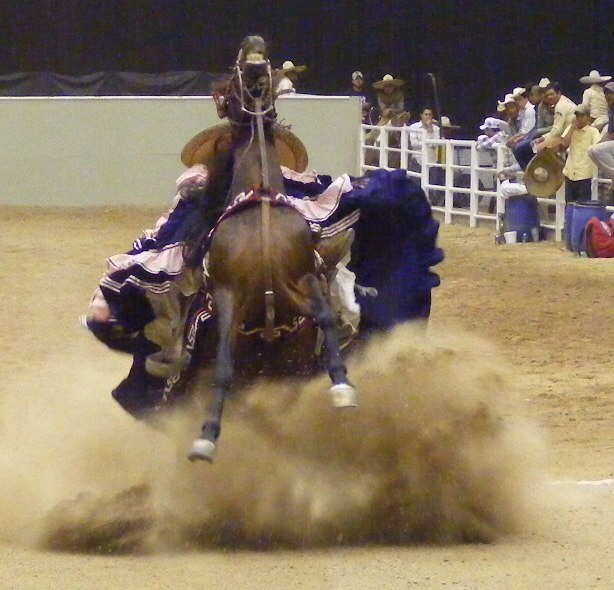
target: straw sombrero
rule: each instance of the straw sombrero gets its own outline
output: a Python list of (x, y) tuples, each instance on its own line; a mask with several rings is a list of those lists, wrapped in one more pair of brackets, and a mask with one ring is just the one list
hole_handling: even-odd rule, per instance
[(291, 72), (300, 73), (306, 70), (308, 66), (304, 65), (301, 65), (295, 66), (293, 62), (289, 60), (286, 60), (282, 65), (282, 66), (281, 70), (285, 73)]
[(581, 77), (579, 80), (582, 84), (595, 84), (607, 82), (611, 80), (613, 76), (606, 75), (602, 75), (596, 70), (592, 70), (589, 75)]
[(375, 90), (381, 90), (388, 86), (392, 86), (395, 88), (399, 88), (405, 85), (405, 81), (403, 80), (394, 78), (391, 74), (386, 74), (382, 79), (376, 82), (372, 85)]
[[(190, 167), (200, 163), (209, 167), (213, 161), (217, 151), (230, 149), (232, 143), (230, 123), (224, 123), (209, 128), (201, 132), (188, 141), (181, 152), (181, 161), (185, 166)], [(308, 155), (305, 147), (298, 137), (285, 128), (276, 127), (274, 132), (275, 136), (275, 145), (278, 158), (280, 164), (298, 172), (302, 172), (306, 170), (308, 163)]]
[(544, 198), (553, 196), (563, 183), (564, 179), (563, 173), (564, 161), (550, 148), (545, 148), (533, 157), (527, 166), (523, 180), (528, 193), (534, 196)]

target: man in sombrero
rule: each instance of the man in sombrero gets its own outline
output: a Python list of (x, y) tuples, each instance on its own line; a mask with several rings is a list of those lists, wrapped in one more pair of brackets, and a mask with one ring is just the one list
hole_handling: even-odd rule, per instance
[(308, 68), (304, 65), (296, 65), (291, 61), (287, 60), (282, 65), (281, 69), (276, 71), (280, 74), (280, 78), (276, 88), (276, 93), (278, 97), (287, 94), (294, 94), (296, 90), (294, 86), (298, 79), (298, 74), (305, 71)]
[(596, 70), (592, 70), (589, 75), (581, 77), (579, 81), (588, 87), (583, 91), (582, 102), (582, 106), (589, 111), (592, 122), (592, 126), (601, 131), (608, 122), (608, 106), (604, 92), (604, 86), (613, 79), (611, 75), (602, 75)]
[(405, 85), (405, 81), (400, 79), (395, 78), (390, 74), (385, 74), (383, 78), (372, 85), (376, 93), (378, 107), (381, 115), (387, 110), (391, 110), (395, 112), (401, 112), (405, 110), (405, 98), (402, 89)]

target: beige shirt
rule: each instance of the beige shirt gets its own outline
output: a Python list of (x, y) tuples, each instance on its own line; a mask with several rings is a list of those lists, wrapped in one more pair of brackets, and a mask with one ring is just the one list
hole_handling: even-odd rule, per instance
[(555, 140), (563, 137), (564, 132), (573, 120), (576, 107), (575, 103), (562, 94), (554, 108), (554, 121), (551, 131), (543, 136), (546, 141), (551, 140)]
[(597, 84), (593, 84), (585, 90), (583, 94), (582, 105), (587, 106), (590, 110), (590, 116), (594, 119), (598, 119), (602, 117), (607, 117), (608, 113), (608, 108), (603, 87)]
[(573, 129), (571, 137), (568, 157), (562, 173), (570, 180), (582, 180), (592, 178), (594, 171), (594, 165), (587, 153), (589, 147), (599, 142), (600, 138), (600, 134), (598, 130), (590, 125), (587, 125), (581, 129)]

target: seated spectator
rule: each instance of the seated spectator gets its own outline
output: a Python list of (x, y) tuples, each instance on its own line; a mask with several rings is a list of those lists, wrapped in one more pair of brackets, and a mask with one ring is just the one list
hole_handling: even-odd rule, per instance
[(608, 122), (608, 107), (604, 93), (603, 86), (612, 79), (612, 76), (603, 76), (596, 70), (592, 70), (588, 76), (584, 76), (579, 79), (582, 84), (589, 85), (584, 91), (582, 99), (582, 105), (588, 108), (592, 121), (592, 125), (601, 131)]
[(477, 138), (477, 142), (476, 149), (482, 151), (491, 150), (495, 150), (501, 145), (506, 145), (508, 137), (505, 129), (507, 129), (507, 123), (501, 119), (493, 117), (486, 117), (480, 128), (484, 133)]
[(510, 138), (509, 143), (510, 147), (512, 147), (527, 136), (535, 128), (536, 118), (535, 106), (529, 100), (529, 92), (532, 85), (526, 88), (522, 87), (518, 87), (513, 90), (511, 95), (518, 107), (518, 119), (520, 124), (518, 133)]
[(552, 127), (554, 119), (553, 109), (544, 103), (545, 89), (550, 82), (547, 78), (542, 78), (538, 84), (531, 87), (529, 95), (529, 100), (537, 109), (537, 116), (536, 123), (533, 129), (522, 138), (517, 141), (513, 148), (514, 156), (524, 171), (534, 155), (534, 153), (531, 142), (538, 137), (542, 136), (550, 131)]
[(593, 163), (588, 154), (589, 148), (599, 142), (600, 136), (599, 131), (594, 127), (590, 125), (591, 119), (590, 110), (587, 105), (580, 105), (575, 110), (575, 116), (572, 121), (570, 131), (560, 141), (560, 146), (564, 149), (569, 148), (569, 152), (563, 172), (565, 177), (566, 203), (589, 200), (591, 199), (591, 186), (594, 169)]
[(588, 150), (588, 154), (592, 161), (598, 166), (600, 173), (611, 181), (608, 191), (610, 193), (608, 201), (612, 202), (614, 195), (614, 82), (609, 82), (604, 87), (604, 93), (608, 105), (609, 121), (607, 125), (603, 128), (601, 135), (600, 142), (592, 146)]
[(282, 96), (286, 94), (293, 94), (296, 92), (295, 88), (295, 84), (298, 80), (298, 74), (306, 70), (306, 66), (302, 65), (296, 67), (292, 61), (285, 61), (282, 66), (281, 70), (277, 70), (282, 74), (276, 89), (276, 93), (278, 96)]
[(557, 82), (551, 82), (546, 88), (544, 99), (546, 105), (554, 108), (554, 119), (552, 129), (541, 137), (534, 139), (533, 144), (537, 152), (546, 147), (558, 147), (567, 129), (569, 129), (574, 116), (576, 104), (564, 95), (560, 86)]
[(508, 125), (508, 132), (510, 137), (514, 137), (520, 132), (521, 122), (519, 116), (519, 109), (518, 105), (511, 94), (506, 94), (503, 101), (499, 101), (497, 111), (501, 113)]
[(405, 98), (402, 89), (405, 84), (404, 80), (394, 78), (391, 74), (386, 74), (381, 80), (374, 83), (372, 87), (376, 90), (377, 105), (381, 114), (387, 109), (391, 109), (394, 111), (401, 112), (405, 110)]
[(542, 78), (538, 84), (532, 87), (529, 97), (530, 102), (537, 108), (537, 120), (534, 138), (543, 136), (551, 130), (554, 120), (554, 109), (548, 105), (544, 99), (547, 86), (551, 83), (548, 78)]

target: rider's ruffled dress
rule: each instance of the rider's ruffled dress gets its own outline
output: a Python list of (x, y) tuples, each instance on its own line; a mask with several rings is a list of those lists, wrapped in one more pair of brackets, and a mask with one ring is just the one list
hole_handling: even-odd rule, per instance
[[(436, 245), (439, 224), (433, 219), (430, 205), (422, 189), (411, 181), (403, 170), (375, 170), (361, 177), (342, 176), (336, 179), (314, 173), (300, 174), (283, 168), (285, 188), (291, 204), (300, 210), (310, 224), (317, 225), (322, 238), (331, 237), (351, 227), (356, 231), (348, 268), (355, 276), (355, 298), (360, 307), (360, 329), (362, 333), (386, 329), (399, 322), (429, 318), (431, 303), (431, 290), (439, 284), (439, 276), (430, 270), (443, 259), (443, 253)], [(186, 171), (177, 181), (178, 192), (169, 211), (159, 219), (155, 226), (136, 239), (130, 252), (109, 257), (106, 271), (90, 304), (88, 326), (106, 345), (133, 354), (133, 363), (129, 376), (112, 392), (115, 399), (126, 409), (135, 415), (154, 404), (150, 395), (161, 396), (183, 378), (178, 374), (168, 380), (151, 377), (145, 369), (145, 359), (155, 351), (177, 350), (192, 351), (200, 334), (206, 330), (211, 320), (210, 298), (202, 286), (202, 269), (187, 266), (184, 259), (184, 245), (190, 229), (199, 215), (197, 201), (181, 196), (183, 188), (190, 183), (207, 181), (207, 171), (201, 164)]]

